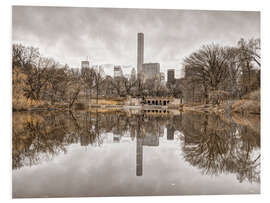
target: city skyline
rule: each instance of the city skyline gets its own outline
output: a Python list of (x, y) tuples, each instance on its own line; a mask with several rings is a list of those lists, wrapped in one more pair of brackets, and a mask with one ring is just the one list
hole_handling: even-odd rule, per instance
[[(235, 45), (240, 38), (255, 38), (260, 36), (260, 13), (249, 11), (224, 11), (182, 10), (138, 9), (94, 8), (42, 7), (20, 6), (13, 6), (13, 34), (12, 39), (13, 43), (20, 43), (37, 47), (44, 56), (52, 57), (61, 63), (66, 63), (73, 67), (80, 67), (80, 63), (88, 56), (91, 64), (119, 64), (127, 66), (137, 67), (137, 33), (142, 32), (146, 36), (145, 47), (144, 61), (151, 62), (159, 61), (161, 68), (161, 72), (167, 73), (167, 69), (176, 69), (176, 77), (179, 77), (179, 73), (184, 57), (188, 56), (194, 49), (199, 47), (204, 44), (213, 43), (219, 43), (223, 45)], [(33, 15), (39, 16), (36, 18), (32, 18)]]

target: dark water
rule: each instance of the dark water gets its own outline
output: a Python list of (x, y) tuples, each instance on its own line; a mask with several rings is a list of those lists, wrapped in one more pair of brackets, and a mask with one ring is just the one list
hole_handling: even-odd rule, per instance
[(13, 198), (30, 197), (61, 197), (147, 195), (191, 195), (214, 194), (255, 194), (260, 193), (260, 119), (254, 116), (250, 118), (236, 117), (230, 118), (194, 113), (183, 113), (175, 115), (167, 112), (148, 112), (133, 114), (122, 112), (108, 113), (86, 112), (61, 113), (53, 112), (42, 112), (38, 113), (13, 113), (13, 147), (12, 151), (13, 159), (12, 165), (13, 171)]

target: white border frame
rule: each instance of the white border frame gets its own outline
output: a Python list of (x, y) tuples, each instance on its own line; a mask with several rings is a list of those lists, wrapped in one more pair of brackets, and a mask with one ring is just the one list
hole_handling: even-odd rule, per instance
[[(1, 17), (1, 33), (0, 42), (1, 69), (1, 82), (0, 86), (2, 95), (1, 100), (1, 117), (2, 121), (1, 125), (3, 129), (1, 135), (2, 136), (1, 149), (3, 160), (1, 164), (1, 200), (12, 201), (12, 196), (11, 141), (11, 127), (12, 123), (11, 118), (12, 115), (11, 96), (11, 31), (12, 5), (25, 5), (48, 6), (99, 7), (134, 8), (155, 8), (178, 9), (221, 10), (244, 10), (261, 11), (261, 27), (262, 61), (261, 87), (262, 93), (261, 112), (261, 149), (262, 153), (261, 182), (261, 195), (234, 195), (202, 196), (185, 196), (127, 197), (95, 198), (82, 198), (78, 199), (72, 198), (49, 199), (49, 201), (58, 202), (58, 201), (69, 202), (76, 201), (87, 202), (91, 201), (98, 202), (112, 201), (123, 202), (136, 202), (140, 201), (150, 202), (148, 201), (163, 202), (167, 201), (174, 202), (184, 201), (193, 202), (237, 202), (253, 202), (260, 201), (267, 202), (269, 183), (270, 180), (268, 171), (269, 167), (269, 159), (270, 155), (269, 151), (268, 142), (270, 145), (269, 138), (270, 126), (267, 122), (269, 117), (266, 112), (270, 112), (269, 90), (270, 74), (269, 52), (270, 40), (269, 26), (270, 12), (270, 8), (267, 4), (267, 0), (256, 1), (248, 0), (225, 0), (221, 1), (211, 0), (199, 0), (177, 1), (169, 0), (163, 1), (151, 0), (147, 1), (143, 0), (130, 1), (122, 0), (115, 0), (111, 1), (105, 0), (8, 0), (8, 2), (1, 1), (0, 11)], [(33, 201), (48, 201), (48, 199), (21, 199), (20, 201), (26, 202)]]

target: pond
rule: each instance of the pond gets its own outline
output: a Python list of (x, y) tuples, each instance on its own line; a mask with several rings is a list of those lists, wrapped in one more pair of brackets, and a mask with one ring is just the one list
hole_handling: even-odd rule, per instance
[(223, 194), (260, 194), (260, 116), (243, 117), (238, 115), (229, 116), (193, 113), (192, 112), (174, 113), (167, 111), (148, 111), (133, 113), (123, 111), (111, 112), (101, 112), (97, 110), (90, 112), (79, 111), (73, 112), (47, 112), (25, 113), (21, 112), (13, 113), (12, 145), (12, 176), (13, 198), (44, 197), (85, 197), (108, 196), (169, 195), (200, 195)]

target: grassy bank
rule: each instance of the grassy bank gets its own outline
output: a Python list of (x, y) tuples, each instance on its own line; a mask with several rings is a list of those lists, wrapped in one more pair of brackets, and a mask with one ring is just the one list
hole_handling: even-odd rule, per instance
[(68, 107), (66, 104), (56, 103), (52, 105), (47, 102), (40, 100), (36, 100), (26, 99), (26, 98), (22, 96), (22, 97), (16, 100), (13, 99), (12, 104), (12, 110), (15, 111), (25, 111), (40, 110), (38, 109), (45, 110), (61, 110), (68, 109)]
[(244, 96), (243, 99), (237, 101), (232, 104), (232, 112), (244, 114), (260, 114), (260, 89)]
[(185, 104), (183, 109), (185, 110), (183, 111), (192, 111), (204, 113), (212, 113), (221, 114), (227, 112), (231, 113), (248, 114), (260, 114), (260, 89), (255, 91), (254, 91), (246, 95), (241, 99), (237, 100), (230, 100), (224, 101), (217, 105), (218, 104)]

